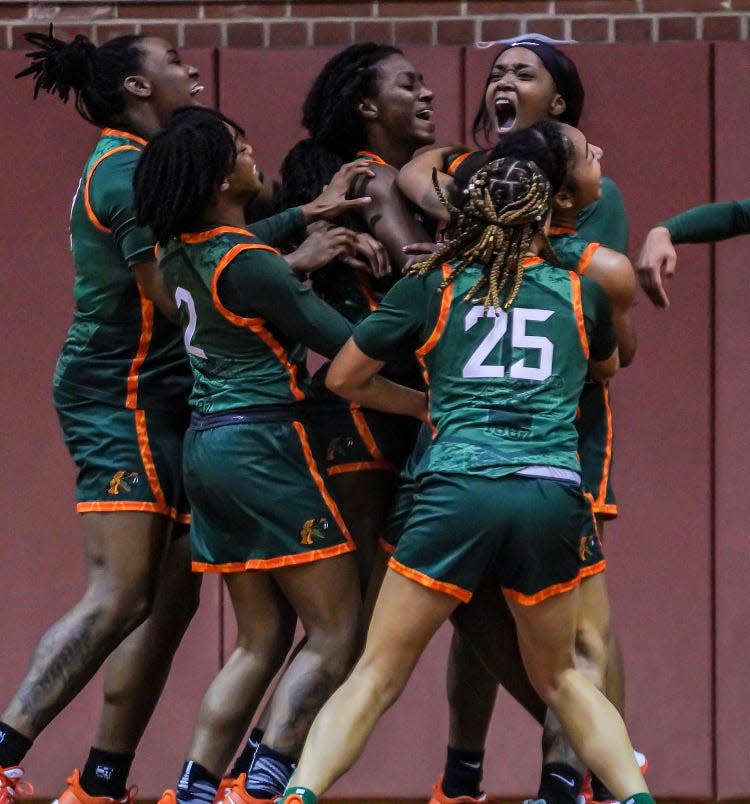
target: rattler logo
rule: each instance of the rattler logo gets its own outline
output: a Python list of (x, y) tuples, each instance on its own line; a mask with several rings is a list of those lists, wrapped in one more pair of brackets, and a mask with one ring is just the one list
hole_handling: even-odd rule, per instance
[(327, 445), (326, 458), (329, 462), (348, 455), (355, 444), (355, 439), (350, 436), (339, 436), (332, 439)]
[(117, 471), (110, 481), (107, 493), (111, 495), (119, 495), (121, 492), (126, 493), (131, 491), (133, 486), (139, 484), (139, 476), (137, 472), (133, 472)]
[(305, 521), (300, 531), (300, 544), (305, 546), (312, 545), (315, 539), (324, 539), (324, 532), (328, 529), (329, 525), (328, 520), (324, 517), (317, 517)]
[(581, 562), (585, 561), (591, 552), (591, 548), (589, 546), (590, 536), (582, 536), (580, 539), (578, 552), (579, 558)]

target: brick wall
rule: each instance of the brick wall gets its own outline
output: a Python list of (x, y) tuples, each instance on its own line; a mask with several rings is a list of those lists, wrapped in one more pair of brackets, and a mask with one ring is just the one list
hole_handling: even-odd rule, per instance
[(97, 42), (124, 33), (145, 31), (160, 35), (183, 47), (283, 47), (336, 46), (369, 39), (404, 45), (466, 44), (481, 40), (494, 40), (530, 31), (583, 42), (631, 42), (747, 40), (750, 23), (750, 0), (361, 0), (347, 3), (342, 0), (259, 0), (255, 2), (225, 2), (218, 0), (195, 2), (164, 2), (153, 0), (26, 2), (0, 0), (0, 48), (24, 48), (22, 34), (53, 21), (62, 38), (81, 31)]

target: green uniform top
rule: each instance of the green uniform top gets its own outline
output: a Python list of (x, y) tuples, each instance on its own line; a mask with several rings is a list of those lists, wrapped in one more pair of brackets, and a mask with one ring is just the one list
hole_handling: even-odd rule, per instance
[(105, 128), (86, 164), (72, 206), (70, 227), (75, 273), (74, 294), (75, 314), (56, 367), (54, 379), (55, 387), (79, 397), (131, 408), (170, 408), (178, 401), (185, 401), (192, 384), (179, 329), (169, 322), (142, 292), (133, 275), (132, 268), (153, 258), (154, 238), (150, 231), (136, 227), (132, 205), (132, 177), (145, 141), (125, 132)]
[(564, 227), (551, 226), (549, 232), (549, 240), (561, 266), (565, 269), (575, 271), (580, 274), (585, 273), (591, 256), (602, 244), (595, 242), (590, 242), (575, 230)]
[(701, 205), (687, 210), (660, 224), (669, 230), (673, 244), (706, 242), (726, 239), (738, 235), (750, 233), (750, 198), (738, 201), (718, 202)]
[(510, 311), (483, 310), (482, 302), (467, 302), (463, 297), (481, 273), (479, 266), (471, 266), (441, 293), (436, 292), (447, 268), (421, 276), (408, 276), (397, 284), (374, 313), (357, 327), (353, 337), (361, 350), (374, 359), (385, 360), (396, 350), (410, 343), (421, 363), (430, 389), (430, 416), (436, 429), (435, 439), (416, 471), (502, 476), (528, 466), (547, 465), (580, 472), (574, 416), (590, 358), (600, 360), (610, 356), (616, 345), (608, 299), (597, 283), (535, 259), (530, 259), (517, 299)]
[(326, 356), (332, 356), (350, 336), (352, 326), (300, 281), (275, 249), (263, 241), (266, 236), (278, 243), (305, 224), (300, 209), (294, 208), (268, 220), (253, 224), (253, 228), (222, 227), (199, 233), (183, 235), (179, 241), (171, 241), (160, 254), (160, 262), (166, 282), (178, 304), (194, 381), (191, 404), (203, 414), (257, 406), (295, 403), (307, 399), (306, 345)]
[[(587, 241), (594, 241), (622, 253), (626, 253), (628, 244), (628, 220), (621, 192), (615, 182), (607, 177), (602, 177), (600, 198), (579, 212), (577, 218), (577, 228), (580, 235)], [(491, 151), (469, 151), (457, 150), (446, 155), (443, 167), (443, 171), (454, 177), (461, 166), (461, 176), (470, 175), (481, 168), (486, 163)]]

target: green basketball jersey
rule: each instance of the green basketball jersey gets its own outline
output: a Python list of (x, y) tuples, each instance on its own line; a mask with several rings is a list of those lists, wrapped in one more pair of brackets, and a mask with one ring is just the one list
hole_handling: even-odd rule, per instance
[[(187, 351), (194, 377), (194, 388), (190, 403), (201, 413), (207, 414), (260, 405), (274, 405), (298, 402), (307, 398), (306, 350), (301, 341), (334, 352), (344, 343), (351, 329), (344, 319), (334, 313), (297, 278), (277, 251), (247, 229), (226, 226), (199, 233), (183, 235), (180, 240), (170, 242), (160, 254), (160, 262), (166, 283), (178, 303)], [(230, 267), (232, 275), (242, 279), (242, 298), (225, 298), (218, 289)], [(294, 209), (281, 214), (294, 227), (299, 226), (300, 210)], [(313, 339), (328, 338), (330, 342), (322, 346)], [(232, 312), (240, 306), (247, 314)]]
[(105, 128), (86, 164), (72, 206), (70, 227), (75, 273), (74, 295), (75, 315), (57, 364), (54, 380), (55, 386), (78, 397), (89, 398), (128, 408), (170, 408), (178, 401), (186, 400), (191, 380), (179, 329), (168, 321), (142, 292), (133, 275), (132, 267), (153, 258), (154, 239), (150, 231), (136, 227), (132, 207), (132, 176), (145, 141), (125, 132)]
[(549, 232), (549, 240), (563, 268), (582, 274), (585, 272), (592, 254), (602, 245), (597, 242), (591, 242), (580, 236), (576, 230), (565, 227), (559, 227), (551, 226)]
[(436, 429), (435, 437), (417, 473), (440, 472), (502, 476), (528, 466), (545, 465), (579, 472), (575, 412), (587, 370), (589, 356), (599, 360), (608, 357), (616, 345), (608, 299), (596, 283), (533, 258), (527, 260), (523, 283), (512, 308), (507, 311), (484, 310), (481, 302), (465, 301), (465, 294), (481, 274), (479, 266), (470, 266), (441, 293), (437, 292), (443, 276), (436, 270), (423, 277), (411, 276), (400, 281), (371, 316), (359, 325), (353, 335), (358, 346), (369, 356), (381, 360), (404, 343), (413, 344), (430, 389), (430, 416)]

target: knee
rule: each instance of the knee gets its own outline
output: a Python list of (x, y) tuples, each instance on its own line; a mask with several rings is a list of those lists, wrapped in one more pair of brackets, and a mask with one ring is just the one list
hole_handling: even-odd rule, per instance
[(307, 629), (306, 634), (310, 649), (319, 654), (323, 659), (327, 669), (336, 683), (340, 682), (348, 672), (360, 651), (362, 647), (364, 637), (360, 612), (354, 613), (349, 611), (347, 616), (340, 616), (313, 624)]
[(601, 688), (605, 679), (610, 639), (610, 628), (601, 624), (588, 621), (580, 624), (576, 632), (575, 649), (577, 666), (597, 687)]
[(152, 608), (152, 596), (143, 591), (132, 589), (110, 589), (94, 595), (93, 606), (102, 629), (116, 639), (122, 639), (134, 630), (146, 620)]

